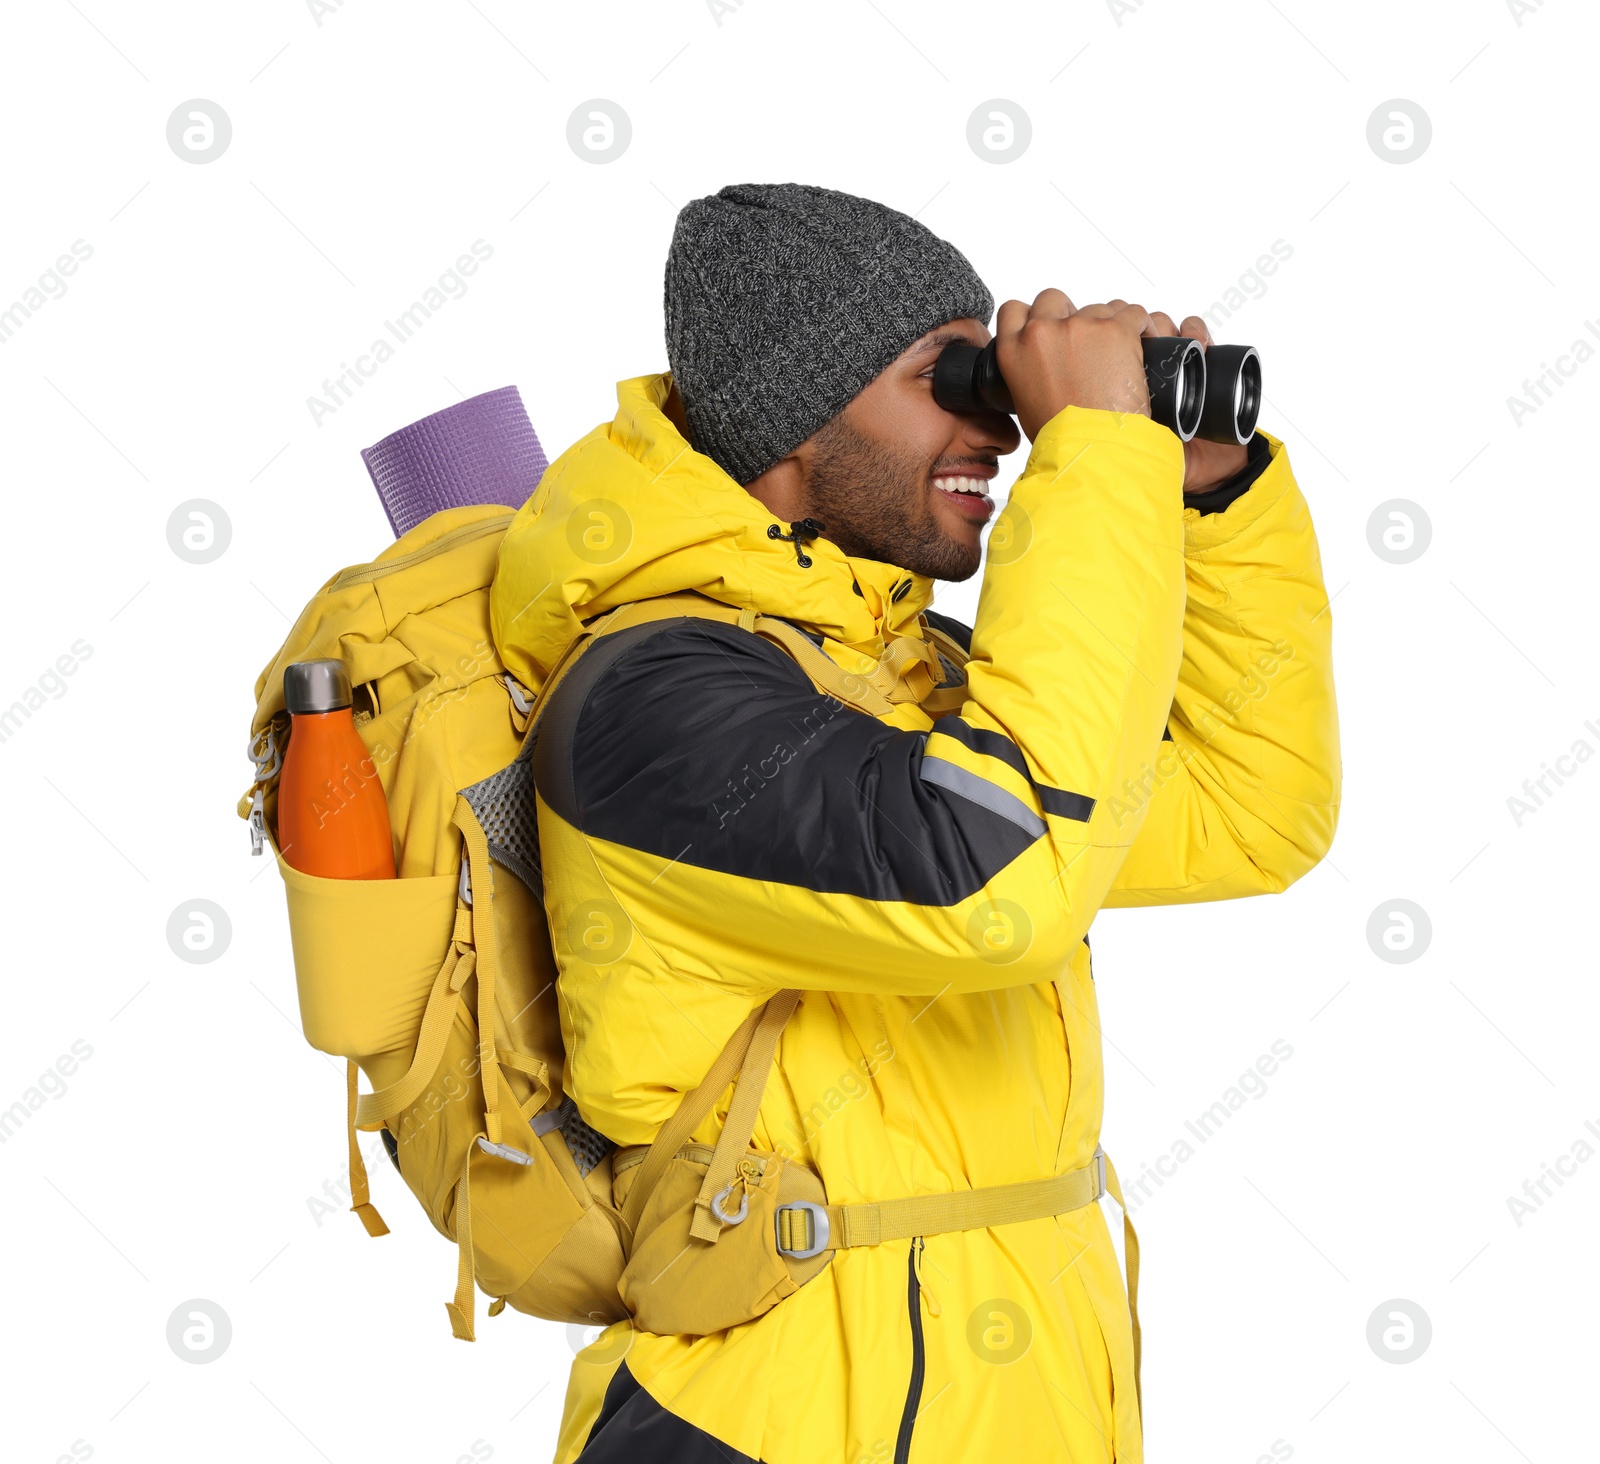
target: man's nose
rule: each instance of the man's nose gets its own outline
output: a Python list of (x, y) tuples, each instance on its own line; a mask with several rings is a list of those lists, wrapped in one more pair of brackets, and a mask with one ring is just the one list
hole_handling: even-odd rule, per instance
[(991, 410), (986, 410), (964, 416), (964, 437), (967, 443), (976, 450), (1005, 455), (1016, 450), (1021, 440), (1021, 434), (1016, 420), (1008, 414)]

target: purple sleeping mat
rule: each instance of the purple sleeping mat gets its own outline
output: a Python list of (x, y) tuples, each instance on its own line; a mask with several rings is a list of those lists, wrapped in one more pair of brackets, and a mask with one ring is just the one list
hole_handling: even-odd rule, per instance
[(361, 454), (397, 538), (433, 514), (447, 508), (485, 504), (520, 508), (537, 486), (548, 462), (515, 386), (507, 386), (468, 399), (399, 429)]

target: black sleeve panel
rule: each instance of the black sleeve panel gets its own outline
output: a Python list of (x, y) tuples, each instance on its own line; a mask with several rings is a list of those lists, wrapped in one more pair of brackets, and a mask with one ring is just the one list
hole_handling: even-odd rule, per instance
[(650, 623), (605, 637), (584, 653), (553, 695), (540, 724), (534, 764), (538, 792), (552, 811), (590, 836), (705, 868), (817, 891), (925, 905), (953, 905), (983, 886), (1036, 840), (1037, 831), (921, 776), (925, 733), (897, 730), (823, 695), (782, 650), (753, 634), (716, 622), (685, 619)]

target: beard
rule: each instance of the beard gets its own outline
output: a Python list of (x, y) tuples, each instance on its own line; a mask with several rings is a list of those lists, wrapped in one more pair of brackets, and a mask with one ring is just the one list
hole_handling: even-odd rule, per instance
[(884, 562), (932, 579), (963, 582), (975, 573), (981, 561), (981, 546), (953, 539), (935, 520), (929, 495), (929, 470), (924, 464), (860, 433), (839, 415), (817, 432), (808, 485), (812, 514), (824, 524), (827, 537), (848, 556)]

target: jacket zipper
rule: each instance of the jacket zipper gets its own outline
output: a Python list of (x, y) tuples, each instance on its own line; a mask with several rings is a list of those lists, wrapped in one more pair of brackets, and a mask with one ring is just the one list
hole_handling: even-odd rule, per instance
[(922, 1328), (920, 1288), (917, 1264), (923, 1241), (920, 1236), (913, 1240), (908, 1262), (908, 1304), (912, 1341), (912, 1364), (907, 1393), (895, 1449), (894, 1464), (908, 1464), (913, 1431), (924, 1383), (925, 1367), (924, 1337)]

